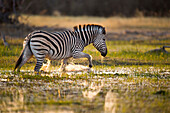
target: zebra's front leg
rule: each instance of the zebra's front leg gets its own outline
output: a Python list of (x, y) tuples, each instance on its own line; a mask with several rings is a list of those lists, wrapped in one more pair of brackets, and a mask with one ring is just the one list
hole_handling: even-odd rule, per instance
[(87, 58), (89, 62), (89, 66), (91, 69), (92, 65), (92, 59), (91, 55), (81, 52), (75, 52), (77, 53), (73, 54), (73, 58), (77, 59), (78, 58)]
[(68, 58), (65, 59), (64, 58), (62, 64), (61, 62), (61, 66), (59, 70), (60, 71), (65, 71), (65, 66), (66, 68)]

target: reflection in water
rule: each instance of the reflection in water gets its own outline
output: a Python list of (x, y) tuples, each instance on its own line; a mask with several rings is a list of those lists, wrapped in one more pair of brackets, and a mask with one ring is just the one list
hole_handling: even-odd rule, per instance
[[(89, 88), (86, 89), (88, 90), (82, 91), (83, 95), (83, 97), (91, 101), (91, 102), (95, 99), (97, 95), (101, 90), (104, 86), (103, 80), (102, 82), (98, 83), (92, 82), (88, 84), (87, 82), (83, 85), (85, 85)], [(117, 99), (117, 93), (116, 93), (111, 90), (110, 90), (106, 93), (104, 105), (104, 109), (105, 113), (116, 113)]]
[(105, 113), (116, 113), (117, 99), (117, 93), (112, 92), (112, 90), (111, 90), (109, 91), (108, 91), (105, 97), (105, 106), (104, 104)]
[(5, 92), (7, 93), (3, 99), (2, 104), (0, 106), (1, 110), (4, 111), (8, 112), (12, 112), (19, 109), (25, 109), (24, 100), (24, 91), (20, 89), (16, 90), (11, 90), (11, 92)]
[(56, 110), (50, 110), (42, 112), (40, 113), (74, 113), (74, 111), (66, 108), (60, 108)]
[(92, 82), (88, 84), (86, 81), (87, 85), (86, 83), (87, 89), (88, 90), (82, 91), (83, 97), (90, 100), (91, 102), (101, 90), (101, 89), (103, 86), (103, 82), (99, 83)]
[[(26, 104), (32, 101), (33, 102), (35, 102), (35, 97), (32, 95), (27, 95), (27, 94), (24, 89), (11, 89), (11, 92), (5, 91), (4, 92), (5, 95), (3, 97), (1, 101), (0, 99), (0, 113), (3, 112), (11, 112), (9, 113), (18, 112), (34, 112), (32, 111), (36, 112), (49, 113), (74, 113), (74, 112), (71, 107), (67, 106), (63, 107), (61, 107), (57, 105), (48, 105)], [(41, 106), (44, 106), (42, 110)]]
[[(0, 87), (0, 111), (9, 112), (35, 112), (49, 112), (64, 113), (85, 112), (100, 112), (98, 111), (104, 112), (104, 101), (106, 100), (104, 95), (106, 94), (107, 88), (105, 88), (110, 86), (106, 84), (105, 83), (105, 79), (100, 77), (89, 78), (84, 80), (80, 79), (76, 80), (72, 77), (77, 77), (77, 75), (74, 76), (58, 77), (51, 78), (47, 77), (43, 77), (43, 75), (41, 79), (35, 77), (33, 78), (27, 78), (27, 79), (16, 76), (11, 78), (9, 81), (5, 79), (1, 80), (0, 85), (4, 87)], [(26, 77), (30, 77), (29, 75), (25, 75)]]
[[(0, 71), (0, 113), (3, 112), (40, 112), (72, 113), (77, 113), (82, 112), (91, 113), (104, 113), (127, 112), (160, 112), (160, 111), (169, 113), (169, 106), (167, 80), (166, 78), (159, 79), (159, 77), (146, 77), (142, 75), (142, 77), (138, 76), (126, 76), (112, 75), (111, 72), (104, 72), (108, 74), (82, 74), (83, 72), (79, 73), (59, 74), (56, 72), (49, 73), (45, 73), (44, 76), (36, 76), (32, 74), (34, 72), (29, 71), (19, 74), (12, 73), (12, 71)], [(165, 88), (165, 94), (157, 94), (157, 89), (162, 90), (161, 87)], [(163, 74), (167, 74), (168, 77), (168, 72), (164, 71)], [(115, 89), (118, 93), (109, 89)], [(145, 102), (148, 103), (150, 104), (145, 104)], [(147, 100), (144, 102), (143, 100)]]

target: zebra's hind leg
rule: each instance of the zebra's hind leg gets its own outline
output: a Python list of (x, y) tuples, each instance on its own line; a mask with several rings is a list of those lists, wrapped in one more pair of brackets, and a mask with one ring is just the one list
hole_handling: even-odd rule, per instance
[(44, 72), (48, 71), (49, 65), (50, 67), (50, 62), (52, 62), (48, 59), (47, 58), (47, 63), (43, 63), (42, 67), (39, 69)]
[(40, 75), (40, 71), (39, 71), (42, 66), (44, 60), (43, 56), (42, 58), (37, 58), (36, 57), (37, 61), (36, 65), (34, 69), (35, 74)]
[(68, 58), (64, 59), (63, 58), (63, 63), (62, 61), (59, 71), (65, 71), (65, 68), (67, 64)]

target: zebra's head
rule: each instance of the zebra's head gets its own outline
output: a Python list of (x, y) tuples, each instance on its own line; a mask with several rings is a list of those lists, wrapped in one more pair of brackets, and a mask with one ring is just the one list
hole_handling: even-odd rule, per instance
[(104, 27), (98, 25), (94, 26), (99, 28), (93, 28), (98, 30), (97, 31), (93, 38), (93, 45), (101, 54), (101, 55), (105, 57), (107, 54), (107, 48), (105, 40), (107, 38), (105, 36), (106, 32)]
[(94, 47), (101, 53), (101, 55), (105, 57), (107, 54), (107, 49), (105, 41), (105, 36), (106, 32), (104, 27), (103, 27), (99, 25), (89, 24), (87, 25), (83, 25), (75, 26), (74, 28), (74, 32), (77, 37), (78, 37), (84, 42), (84, 46), (86, 46), (90, 44), (91, 43), (93, 43)]

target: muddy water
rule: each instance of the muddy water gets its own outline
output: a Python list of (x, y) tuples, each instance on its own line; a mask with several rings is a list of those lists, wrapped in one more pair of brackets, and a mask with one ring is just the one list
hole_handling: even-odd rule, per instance
[[(169, 110), (169, 88), (170, 84), (169, 82), (169, 78), (149, 77), (140, 76), (136, 76), (132, 68), (116, 68), (113, 70), (96, 70), (84, 72), (72, 72), (62, 73), (62, 74), (57, 71), (47, 73), (43, 73), (41, 77), (33, 75), (32, 71), (23, 71), (19, 74), (15, 74), (10, 71), (0, 71), (0, 112), (43, 112), (74, 113), (84, 112), (87, 113), (93, 112), (102, 113), (106, 113), (139, 112), (161, 112), (159, 111), (168, 112)], [(163, 72), (158, 70), (156, 71), (163, 75), (169, 76), (169, 71)], [(155, 69), (151, 67), (149, 72), (149, 69), (145, 70), (145, 73), (149, 73)]]

